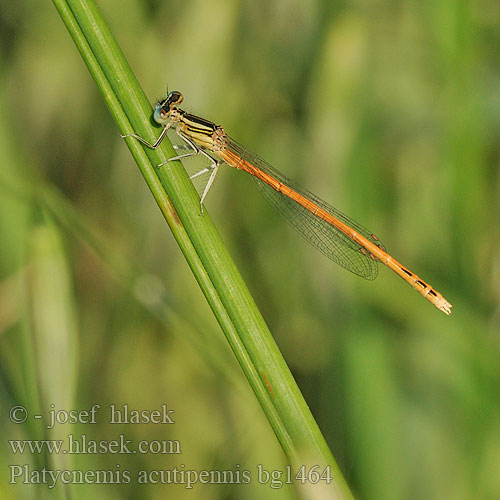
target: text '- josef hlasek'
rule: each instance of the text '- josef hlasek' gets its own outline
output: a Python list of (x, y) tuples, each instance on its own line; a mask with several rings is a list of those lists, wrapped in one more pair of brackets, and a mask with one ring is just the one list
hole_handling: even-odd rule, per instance
[[(173, 415), (175, 410), (168, 408), (167, 404), (161, 405), (159, 409), (154, 410), (144, 409), (132, 409), (126, 404), (120, 406), (112, 404), (107, 407), (107, 413), (99, 404), (94, 404), (89, 410), (78, 410), (56, 409), (54, 405), (50, 405), (47, 428), (52, 429), (57, 424), (95, 424), (99, 421), (104, 421), (110, 424), (174, 424)], [(43, 415), (35, 415), (34, 419), (43, 419)]]

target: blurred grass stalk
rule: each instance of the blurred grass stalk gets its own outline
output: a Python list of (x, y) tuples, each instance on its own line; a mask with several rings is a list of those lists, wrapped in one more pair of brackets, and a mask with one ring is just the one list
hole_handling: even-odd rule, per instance
[[(32, 264), (28, 273), (29, 293), (29, 305), (35, 352), (34, 357), (37, 376), (33, 379), (38, 381), (40, 405), (44, 414), (62, 409), (74, 408), (77, 383), (77, 331), (75, 318), (71, 275), (60, 235), (57, 227), (46, 212), (42, 212), (43, 220), (34, 229), (30, 238), (30, 260)], [(55, 453), (47, 456), (49, 467), (57, 470), (73, 469), (73, 458), (71, 454)], [(64, 440), (68, 435), (73, 433), (73, 425), (69, 422), (43, 430), (45, 439)], [(66, 497), (63, 485), (57, 485), (53, 493), (53, 497), (61, 500)]]
[[(155, 166), (176, 154), (166, 140), (158, 150), (145, 150), (136, 140), (128, 139), (127, 143), (148, 185), (238, 360), (291, 464), (296, 468), (302, 466), (330, 466), (333, 479), (331, 488), (320, 482), (319, 491), (304, 492), (307, 496), (321, 492), (321, 498), (352, 499), (352, 495), (274, 340), (208, 215), (200, 215), (199, 199), (180, 162), (173, 162), (159, 170)], [(93, 0), (53, 0), (55, 5), (103, 96), (122, 134), (134, 132), (152, 142), (159, 132), (150, 125), (151, 107)]]

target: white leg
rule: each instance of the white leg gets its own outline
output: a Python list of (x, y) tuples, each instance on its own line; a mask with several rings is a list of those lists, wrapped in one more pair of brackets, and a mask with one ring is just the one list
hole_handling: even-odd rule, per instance
[(173, 122), (168, 122), (162, 131), (160, 135), (153, 145), (138, 135), (136, 134), (131, 134), (121, 135), (122, 138), (132, 137), (138, 140), (143, 144), (152, 149), (157, 149), (164, 138), (168, 130), (171, 126)]
[(214, 168), (215, 168), (216, 164), (217, 163), (214, 163), (209, 166), (210, 167), (205, 168), (190, 176), (190, 179), (193, 179), (208, 172)]
[(203, 215), (203, 202), (214, 180), (218, 170), (220, 162), (213, 157), (206, 151), (198, 147), (192, 140), (177, 129), (178, 134), (185, 142), (188, 145), (192, 148), (191, 152), (174, 157), (158, 165), (159, 167), (171, 161), (177, 160), (188, 157), (202, 154), (212, 162), (208, 167), (190, 176), (190, 180), (210, 171), (212, 171), (202, 194), (200, 202), (200, 210)]
[(199, 154), (203, 152), (197, 147), (195, 143), (179, 131), (178, 130), (178, 135), (186, 142), (191, 149), (192, 150), (188, 153), (187, 153), (170, 158), (166, 161), (159, 164), (158, 167), (162, 166), (171, 161), (179, 160), (183, 158), (194, 156), (198, 155)]
[(200, 201), (200, 206), (201, 212), (203, 215), (203, 203), (206, 196), (213, 182), (218, 171), (219, 166), (219, 162), (215, 162), (215, 165), (213, 166), (213, 170), (209, 178), (202, 195)]

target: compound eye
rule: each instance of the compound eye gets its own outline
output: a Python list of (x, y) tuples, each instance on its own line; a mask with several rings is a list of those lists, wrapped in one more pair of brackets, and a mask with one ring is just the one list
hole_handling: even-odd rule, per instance
[(159, 124), (165, 124), (168, 120), (168, 115), (164, 110), (162, 107), (157, 106), (155, 109), (153, 117), (155, 121)]
[(169, 93), (168, 100), (171, 104), (172, 105), (176, 105), (180, 104), (183, 100), (183, 95), (178, 91), (173, 91)]

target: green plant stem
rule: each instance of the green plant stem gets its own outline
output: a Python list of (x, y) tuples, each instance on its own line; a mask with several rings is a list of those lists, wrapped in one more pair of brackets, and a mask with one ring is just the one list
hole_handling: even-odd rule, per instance
[[(135, 139), (126, 139), (127, 144), (208, 302), (257, 397), (282, 447), (292, 465), (330, 465), (333, 477), (332, 497), (349, 500), (352, 496), (319, 429), (261, 315), (207, 213), (200, 214), (199, 198), (180, 162), (176, 161), (160, 168), (155, 166), (176, 154), (166, 139), (157, 150), (144, 149)], [(134, 132), (152, 142), (160, 133), (150, 125), (151, 107), (93, 0), (53, 0), (55, 5), (99, 88), (123, 135)]]

